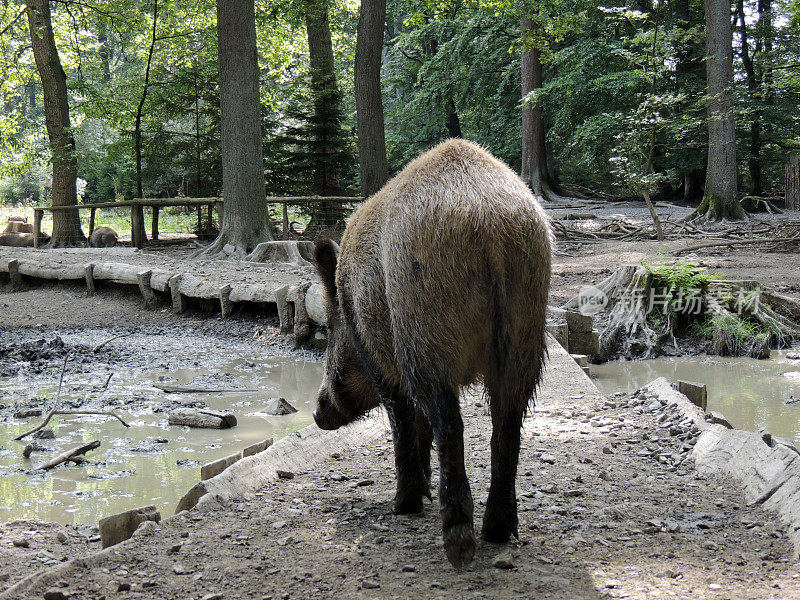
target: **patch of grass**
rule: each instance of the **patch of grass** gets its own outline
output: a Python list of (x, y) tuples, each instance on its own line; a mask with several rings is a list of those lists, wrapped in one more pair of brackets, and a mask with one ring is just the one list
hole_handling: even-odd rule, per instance
[(750, 353), (752, 349), (768, 347), (773, 338), (774, 333), (770, 328), (752, 320), (732, 313), (724, 313), (711, 316), (703, 322), (695, 324), (695, 332), (702, 337), (712, 340), (715, 353), (726, 356), (742, 356)]

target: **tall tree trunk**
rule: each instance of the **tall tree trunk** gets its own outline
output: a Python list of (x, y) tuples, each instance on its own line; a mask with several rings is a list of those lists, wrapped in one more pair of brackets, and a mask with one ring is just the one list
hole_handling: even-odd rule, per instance
[[(136, 112), (133, 136), (134, 140), (134, 149), (136, 169), (136, 198), (143, 198), (142, 173), (142, 145), (141, 124), (150, 83), (150, 73), (157, 37), (158, 7), (158, 0), (153, 0), (153, 14), (151, 30), (151, 37), (149, 46), (142, 91)], [(132, 221), (132, 227), (132, 240), (146, 240), (146, 232), (144, 226), (143, 210), (141, 206), (134, 209), (139, 211), (139, 218)], [(133, 228), (139, 228), (138, 232), (133, 230)]]
[(388, 179), (383, 108), (380, 77), (386, 10), (386, 0), (362, 0), (358, 24), (354, 69), (354, 86), (357, 117), (357, 130), (362, 196), (369, 196), (379, 190)]
[(259, 75), (256, 44), (254, 0), (217, 0), (217, 20), (220, 76), (222, 159), (224, 208), (222, 225), (217, 239), (199, 254), (207, 255), (221, 253), (244, 258), (258, 243), (275, 240), (269, 221), (263, 168), (259, 87)]
[(693, 215), (696, 219), (702, 217), (711, 220), (728, 219), (737, 220), (745, 218), (746, 214), (737, 198), (737, 177), (736, 144), (731, 87), (733, 82), (732, 73), (732, 42), (730, 0), (705, 0), (706, 20), (707, 125), (709, 136), (708, 157), (703, 201)]
[(450, 138), (463, 138), (459, 116), (454, 102), (451, 98), (447, 105), (447, 116), (446, 125)]
[[(694, 36), (683, 36), (678, 39), (675, 52), (676, 64), (676, 91), (693, 90), (692, 82), (704, 78), (703, 67), (704, 50), (701, 43), (696, 42)], [(690, 144), (681, 149), (687, 160), (688, 165), (683, 173), (683, 200), (688, 203), (693, 203), (701, 198), (705, 173), (704, 166), (700, 166), (701, 159), (700, 152)], [(698, 20), (694, 15), (690, 0), (675, 0), (672, 4), (675, 19), (681, 28), (686, 31), (698, 24)], [(683, 103), (678, 107), (678, 111), (686, 109)], [(690, 166), (693, 161), (696, 166)]]
[[(762, 111), (756, 106), (750, 128), (750, 139), (748, 161), (748, 165), (750, 176), (750, 195), (760, 196), (762, 192), (761, 143), (761, 125)], [(737, 10), (739, 22), (741, 47), (741, 58), (745, 71), (748, 90), (750, 94), (754, 99), (758, 98), (760, 85), (755, 69), (753, 57), (750, 52), (746, 19), (743, 0), (737, 0)], [(760, 52), (760, 42), (758, 38), (758, 27), (757, 25), (755, 54)]]
[[(558, 197), (554, 191), (547, 163), (542, 103), (538, 101), (536, 104), (524, 103), (522, 109), (522, 157), (521, 176), (535, 194), (544, 200), (553, 200)], [(540, 48), (534, 46), (526, 49), (524, 45), (521, 54), (521, 78), (523, 99), (532, 92), (542, 87), (543, 79)], [(521, 31), (523, 43), (535, 33), (536, 27), (535, 21), (524, 15), (521, 19)]]
[[(76, 184), (77, 172), (77, 162), (68, 106), (66, 79), (55, 44), (48, 0), (28, 0), (26, 4), (33, 52), (36, 64), (42, 83), (46, 124), (52, 157), (53, 166), (52, 189), (53, 193), (52, 206), (77, 206)], [(53, 212), (53, 233), (49, 247), (61, 247), (83, 245), (86, 240), (80, 224), (78, 209)]]
[[(319, 125), (325, 122), (332, 113), (339, 113), (338, 105), (340, 98), (338, 91), (334, 65), (334, 57), (329, 19), (328, 0), (306, 0), (306, 26), (309, 48), (311, 87), (313, 96), (314, 122)], [(339, 180), (340, 176), (339, 165), (329, 159), (335, 153), (337, 140), (327, 138), (325, 134), (326, 127), (318, 127), (319, 134), (314, 138), (314, 169), (312, 179), (312, 192), (317, 195), (338, 195), (340, 189)], [(321, 203), (312, 213), (312, 218), (309, 224), (312, 231), (333, 227), (335, 223), (343, 218), (340, 204)]]

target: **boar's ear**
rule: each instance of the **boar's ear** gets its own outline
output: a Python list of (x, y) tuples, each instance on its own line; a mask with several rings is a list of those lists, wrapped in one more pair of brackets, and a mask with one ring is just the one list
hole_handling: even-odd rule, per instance
[(339, 252), (339, 247), (331, 238), (321, 238), (317, 240), (315, 250), (315, 258), (317, 269), (322, 283), (328, 296), (332, 301), (336, 302), (336, 297), (335, 276)]

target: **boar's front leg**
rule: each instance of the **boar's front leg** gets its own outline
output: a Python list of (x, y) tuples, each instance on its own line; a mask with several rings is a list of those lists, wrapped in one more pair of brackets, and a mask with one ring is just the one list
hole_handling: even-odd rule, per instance
[(434, 392), (430, 401), (431, 424), (438, 451), (440, 466), (439, 498), (442, 521), (444, 546), (448, 559), (454, 567), (458, 569), (472, 561), (476, 545), (473, 529), (473, 502), (464, 464), (463, 422), (461, 417), (457, 393), (449, 389), (442, 388)]
[(428, 434), (428, 444), (427, 455), (421, 452), (418, 427), (425, 424), (419, 422), (413, 403), (401, 390), (397, 389), (392, 391), (384, 401), (392, 427), (397, 475), (397, 490), (394, 502), (396, 514), (408, 514), (422, 512), (423, 506), (422, 500), (423, 496), (431, 499), (429, 479), (430, 475), (430, 443)]

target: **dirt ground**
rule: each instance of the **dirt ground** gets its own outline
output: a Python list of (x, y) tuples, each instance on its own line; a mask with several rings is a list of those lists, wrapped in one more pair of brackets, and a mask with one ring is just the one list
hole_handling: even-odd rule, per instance
[[(142, 532), (136, 543), (109, 553), (98, 564), (70, 563), (70, 569), (13, 598), (89, 598), (217, 599), (227, 598), (588, 598), (800, 598), (800, 571), (778, 521), (758, 508), (750, 508), (733, 482), (699, 477), (687, 460), (675, 467), (671, 457), (681, 456), (692, 435), (672, 435), (645, 405), (620, 397), (607, 402), (572, 369), (555, 377), (525, 428), (519, 475), (520, 541), (507, 548), (482, 543), (470, 568), (455, 573), (444, 558), (435, 501), (421, 517), (395, 516), (391, 509), (394, 480), (391, 441), (356, 447), (314, 469), (268, 486), (253, 496), (207, 512), (194, 511)], [(175, 316), (167, 307), (145, 311), (138, 296), (110, 289), (88, 299), (80, 286), (45, 285), (14, 294), (0, 288), (0, 334), (18, 328), (112, 327), (121, 332), (150, 327), (257, 338), (283, 352), (290, 344), (275, 334), (262, 315), (240, 314), (227, 320), (194, 311)], [(0, 525), (0, 591), (29, 574), (98, 549), (95, 531), (27, 522)], [(559, 306), (583, 286), (600, 281), (622, 263), (656, 259), (660, 249), (674, 250), (697, 239), (665, 242), (609, 242), (563, 246), (555, 256), (551, 303)], [(698, 252), (700, 263), (731, 278), (755, 278), (790, 296), (800, 297), (800, 270), (794, 265), (798, 255), (725, 248)], [(468, 472), (476, 502), (478, 528), (488, 485), (488, 419), (482, 399), (471, 395), (464, 402)], [(495, 557), (510, 550), (511, 569), (494, 568)]]
[[(520, 540), (507, 547), (481, 543), (471, 566), (457, 573), (446, 562), (440, 540), (440, 525), (435, 502), (426, 506), (423, 516), (393, 515), (394, 469), (390, 438), (361, 444), (287, 480), (279, 480), (240, 500), (184, 513), (157, 526), (143, 527), (134, 539), (97, 558), (70, 562), (17, 593), (0, 594), (0, 598), (150, 598), (157, 599), (442, 598), (800, 598), (800, 572), (780, 524), (759, 508), (748, 507), (734, 482), (699, 476), (685, 457), (694, 435), (679, 424), (662, 420), (646, 399), (623, 397), (605, 400), (565, 357), (560, 365), (551, 364), (536, 412), (525, 423), (518, 481)], [(488, 485), (488, 417), (482, 396), (474, 393), (464, 396), (465, 453), (476, 506), (476, 523), (480, 523)], [(28, 548), (16, 548), (4, 537), (2, 552), (25, 556), (41, 551), (34, 539)], [(25, 569), (15, 569), (15, 581)]]

